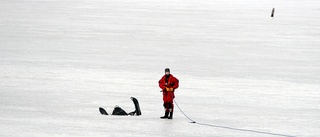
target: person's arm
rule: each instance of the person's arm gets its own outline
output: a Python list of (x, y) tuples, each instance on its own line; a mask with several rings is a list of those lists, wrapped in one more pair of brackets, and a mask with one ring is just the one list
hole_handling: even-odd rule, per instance
[(175, 82), (173, 83), (175, 83), (172, 88), (175, 89), (177, 89), (179, 86), (179, 80), (175, 78)]
[(164, 81), (161, 79), (160, 79), (158, 83), (159, 83), (159, 87), (163, 90), (165, 90), (166, 86)]

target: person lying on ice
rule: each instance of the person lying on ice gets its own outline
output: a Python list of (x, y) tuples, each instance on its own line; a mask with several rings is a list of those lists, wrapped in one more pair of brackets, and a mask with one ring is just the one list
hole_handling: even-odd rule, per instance
[(174, 92), (179, 86), (179, 80), (176, 78), (171, 74), (170, 73), (170, 69), (168, 68), (165, 69), (165, 74), (159, 81), (159, 86), (162, 90), (163, 96), (163, 101), (164, 101), (163, 105), (165, 109), (165, 115), (159, 118), (166, 119), (164, 118), (172, 119), (173, 117), (173, 109), (174, 107), (173, 100), (175, 97)]
[[(125, 116), (129, 115), (132, 116), (136, 115), (137, 116), (141, 115), (141, 112), (138, 100), (136, 98), (132, 97), (130, 98), (133, 102), (135, 107), (135, 111), (133, 111), (129, 113), (128, 113), (120, 107), (116, 105), (114, 108), (113, 113), (112, 111), (112, 115), (120, 115)], [(102, 115), (108, 115), (108, 114), (104, 108), (100, 107), (99, 110)]]

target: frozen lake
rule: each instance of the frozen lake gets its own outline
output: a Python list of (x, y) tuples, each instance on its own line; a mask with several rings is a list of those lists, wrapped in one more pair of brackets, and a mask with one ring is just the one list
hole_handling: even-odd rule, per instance
[[(287, 136), (316, 137), (320, 135), (320, 1), (312, 0), (241, 0), (203, 0), (199, 1), (183, 0), (0, 0), (0, 137), (40, 137), (49, 136), (70, 137), (89, 136), (100, 137), (111, 136), (162, 137), (166, 136), (179, 137), (193, 136), (204, 137), (234, 137), (260, 137)], [(166, 67), (170, 68), (173, 75), (180, 79), (180, 87), (176, 92), (176, 102), (187, 115), (198, 123), (192, 123), (175, 107), (174, 120), (163, 120), (159, 118), (164, 112), (162, 105), (162, 95), (157, 83), (163, 74)], [(142, 116), (101, 116), (97, 108), (104, 107), (110, 114), (116, 104), (129, 112), (135, 109), (130, 99), (131, 95), (139, 99)], [(275, 18), (270, 18), (272, 7), (275, 7)]]

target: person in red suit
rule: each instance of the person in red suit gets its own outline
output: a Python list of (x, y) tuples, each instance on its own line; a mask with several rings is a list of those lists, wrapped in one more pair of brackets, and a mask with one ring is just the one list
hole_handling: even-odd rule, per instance
[(171, 74), (170, 73), (170, 69), (168, 68), (165, 69), (165, 74), (159, 81), (159, 86), (162, 90), (163, 96), (163, 101), (164, 101), (163, 105), (165, 109), (165, 115), (159, 118), (166, 119), (164, 118), (172, 119), (173, 117), (173, 109), (174, 107), (173, 100), (175, 97), (174, 92), (179, 86), (179, 80), (176, 78)]

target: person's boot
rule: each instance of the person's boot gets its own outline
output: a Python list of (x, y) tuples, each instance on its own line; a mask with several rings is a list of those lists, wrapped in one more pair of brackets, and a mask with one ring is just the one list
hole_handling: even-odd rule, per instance
[(173, 111), (171, 111), (169, 116), (168, 119), (173, 119)]
[(159, 118), (163, 119), (168, 118), (169, 112), (165, 112), (165, 115)]

